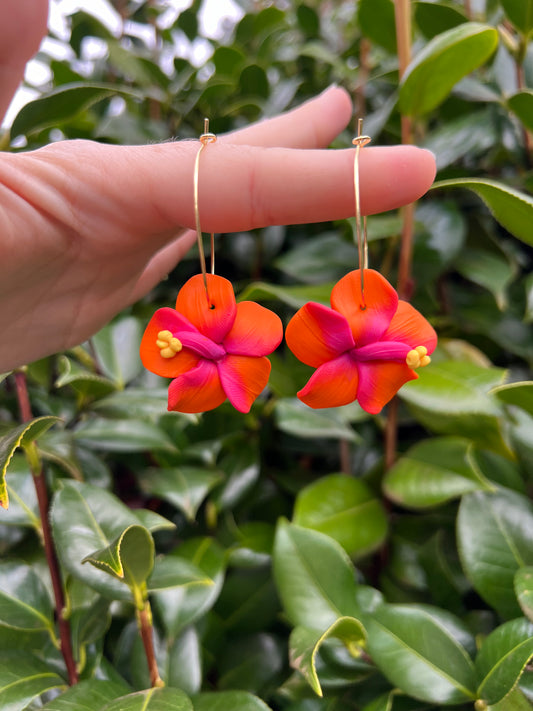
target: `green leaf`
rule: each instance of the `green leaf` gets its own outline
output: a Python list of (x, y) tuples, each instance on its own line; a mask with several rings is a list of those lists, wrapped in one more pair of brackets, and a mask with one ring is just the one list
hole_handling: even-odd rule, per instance
[(69, 385), (84, 397), (101, 397), (108, 394), (116, 389), (116, 384), (107, 378), (101, 376), (87, 370), (71, 359), (64, 355), (61, 355), (58, 360), (58, 369), (59, 375), (55, 383), (55, 388), (60, 388)]
[(408, 605), (394, 605), (384, 604), (364, 620), (368, 636), (368, 652), (381, 671), (392, 684), (416, 699), (439, 704), (459, 704), (475, 699), (476, 682), (473, 663), (465, 649), (456, 638), (454, 627), (443, 624), (443, 619), (430, 613), (429, 609)]
[(483, 490), (494, 491), (495, 489), (479, 469), (471, 455), (472, 444), (467, 440), (453, 437), (427, 439), (413, 446), (387, 471), (383, 481), (384, 493), (393, 501), (412, 508), (426, 508), (442, 504), (449, 500), (475, 490)]
[(529, 415), (533, 416), (533, 381), (523, 381), (521, 382), (516, 382), (496, 387), (492, 390), (492, 394), (501, 401), (505, 403), (525, 410)]
[(455, 361), (433, 362), (420, 373), (419, 380), (408, 383), (399, 391), (399, 396), (406, 401), (421, 424), (433, 432), (468, 437), (481, 446), (495, 451), (507, 456), (512, 456), (502, 434), (501, 408), (499, 402), (490, 394), (493, 388), (500, 384), (505, 374), (502, 369), (481, 367), (472, 363)]
[(334, 638), (340, 640), (354, 657), (358, 657), (361, 653), (361, 648), (365, 646), (366, 636), (363, 626), (360, 621), (351, 617), (339, 617), (323, 634), (316, 630), (303, 627), (296, 627), (291, 633), (289, 643), (289, 658), (292, 667), (301, 673), (318, 696), (323, 695), (316, 667), (316, 658), (322, 644), (328, 639)]
[(18, 447), (25, 447), (38, 438), (52, 426), (57, 423), (61, 422), (61, 418), (53, 416), (44, 416), (36, 418), (29, 422), (24, 423), (10, 430), (7, 434), (0, 438), (0, 506), (7, 509), (9, 505), (8, 492), (5, 478), (7, 469), (14, 453)]
[(458, 81), (485, 63), (494, 52), (498, 44), (498, 31), (492, 27), (474, 22), (468, 22), (438, 35), (425, 46), (415, 57), (407, 69), (400, 86), (399, 107), (402, 114), (416, 116), (427, 114), (437, 107), (449, 94)]
[(120, 684), (114, 681), (92, 679), (82, 681), (67, 690), (57, 698), (49, 702), (44, 706), (43, 711), (95, 711), (101, 708), (105, 704), (125, 694), (128, 690), (124, 684)]
[(501, 0), (501, 5), (508, 18), (514, 25), (518, 29), (525, 35), (529, 34), (533, 29), (533, 0)]
[(341, 238), (337, 231), (333, 233), (326, 233), (308, 240), (283, 254), (274, 261), (275, 267), (301, 281), (311, 284), (322, 284), (326, 281), (335, 281), (346, 273), (346, 264), (357, 265), (357, 250), (355, 245)]
[(501, 701), (517, 684), (526, 665), (533, 655), (533, 624), (526, 619), (520, 618), (503, 624), (497, 628), (483, 641), (475, 662), (478, 678), (482, 680), (477, 691), (478, 697), (491, 705)]
[(65, 681), (45, 663), (26, 650), (24, 653), (11, 651), (0, 653), (0, 708), (4, 711), (18, 711), (24, 709), (31, 701), (44, 693), (53, 689), (66, 687)]
[(350, 556), (363, 556), (373, 551), (381, 545), (387, 533), (387, 518), (380, 502), (362, 481), (342, 474), (334, 474), (321, 478), (300, 491), (295, 502), (293, 522), (297, 525), (324, 533), (340, 543)]
[(181, 690), (168, 688), (155, 688), (127, 695), (114, 700), (102, 707), (99, 711), (193, 711), (193, 706), (191, 701), (187, 695)]
[(140, 359), (139, 350), (142, 334), (142, 330), (139, 320), (133, 317), (124, 317), (106, 326), (91, 338), (97, 360), (104, 374), (113, 381), (121, 388), (136, 377), (142, 370), (142, 363)]
[[(520, 120), (528, 131), (533, 131), (533, 90), (529, 89), (526, 89), (511, 96), (507, 99), (507, 104), (509, 108)], [(533, 2), (530, 2), (531, 7), (533, 7)]]
[(27, 459), (23, 454), (15, 453), (9, 464), (9, 476), (7, 482), (7, 490), (9, 497), (9, 514), (1, 519), (1, 523), (7, 525), (31, 527), (39, 532), (41, 526), (40, 517), (35, 487)]
[(493, 180), (484, 179), (454, 178), (454, 179), (438, 181), (433, 185), (431, 189), (450, 188), (467, 188), (477, 194), (485, 203), (496, 220), (513, 235), (527, 244), (533, 245), (533, 235), (530, 228), (533, 217), (533, 197)]
[(514, 587), (516, 596), (519, 604), (525, 616), (531, 621), (533, 621), (533, 566), (523, 567), (518, 569), (514, 577)]
[(467, 18), (459, 9), (441, 2), (421, 2), (414, 3), (414, 15), (416, 23), (424, 35), (429, 38), (432, 38), (439, 34), (443, 33), (461, 24), (467, 22)]
[(0, 563), (0, 625), (4, 625), (15, 629), (32, 631), (41, 630), (53, 630), (54, 624), (54, 611), (49, 594), (34, 569), (22, 562), (6, 562)]
[[(108, 547), (127, 528), (145, 523), (116, 497), (103, 489), (79, 482), (63, 481), (62, 486), (53, 499), (51, 511), (51, 521), (54, 538), (61, 561), (68, 572), (105, 596), (112, 599), (131, 599), (128, 589), (121, 583), (105, 573), (91, 566), (83, 565), (81, 561), (95, 551)], [(156, 529), (161, 526), (160, 516), (154, 522)]]
[(279, 429), (294, 436), (305, 438), (327, 438), (342, 439), (352, 442), (360, 442), (359, 437), (343, 416), (344, 408), (323, 409), (319, 411), (311, 409), (295, 398), (283, 398), (276, 403), (275, 411), (276, 423)]
[(340, 617), (358, 617), (359, 609), (355, 600), (356, 588), (353, 565), (342, 547), (335, 541), (324, 534), (297, 526), (281, 520), (277, 528), (273, 556), (274, 575), (279, 594), (287, 615), (293, 624), (321, 631), (331, 626)]
[(206, 692), (193, 696), (194, 711), (271, 711), (270, 707), (265, 704), (261, 699), (245, 691), (220, 691), (216, 692)]
[(148, 587), (151, 592), (158, 592), (172, 588), (197, 585), (204, 586), (214, 586), (214, 580), (210, 577), (201, 569), (190, 561), (177, 555), (168, 555), (156, 559), (153, 570), (148, 582)]
[(531, 545), (533, 534), (533, 506), (526, 497), (511, 491), (503, 489), (494, 494), (477, 492), (466, 495), (460, 504), (457, 523), (458, 548), (464, 570), (479, 595), (504, 618), (514, 617), (521, 614), (514, 590), (514, 576), (518, 569), (533, 564), (533, 551)]
[(75, 82), (53, 90), (47, 94), (36, 99), (23, 106), (15, 118), (11, 128), (11, 134), (12, 138), (22, 135), (30, 135), (48, 128), (52, 128), (72, 119), (99, 101), (116, 96), (135, 98), (141, 98), (139, 93), (116, 85), (85, 82), (79, 83)]
[(117, 538), (104, 548), (85, 556), (82, 563), (89, 562), (97, 568), (126, 583), (131, 589), (138, 588), (144, 584), (151, 573), (154, 565), (154, 541), (149, 531), (140, 525), (131, 525), (122, 532)]
[[(188, 625), (205, 615), (214, 605), (221, 591), (224, 579), (226, 562), (226, 556), (224, 551), (217, 542), (209, 538), (200, 538), (187, 541), (179, 547), (179, 557), (189, 562), (203, 573), (205, 579), (165, 590), (159, 590), (153, 593), (154, 605), (167, 632), (170, 637), (175, 637)], [(152, 579), (149, 583), (149, 587), (155, 584), (154, 580), (157, 570), (157, 565)], [(172, 556), (166, 556), (171, 561)]]
[(360, 0), (357, 18), (362, 34), (373, 42), (383, 47), (392, 54), (396, 54), (397, 48), (395, 25), (395, 18), (394, 5), (391, 0)]
[(189, 521), (194, 521), (199, 508), (207, 495), (223, 478), (222, 472), (210, 471), (204, 468), (183, 466), (184, 467), (149, 469), (144, 472), (140, 478), (140, 485), (145, 493), (158, 497), (172, 504), (182, 511)]
[(175, 452), (176, 448), (174, 443), (160, 427), (148, 421), (139, 419), (123, 419), (91, 418), (81, 423), (75, 431), (75, 437), (87, 446), (103, 451), (120, 452), (160, 451)]
[(239, 301), (250, 300), (257, 301), (274, 300), (278, 300), (295, 309), (299, 309), (309, 301), (315, 301), (327, 305), (330, 303), (330, 296), (333, 284), (328, 284), (296, 286), (282, 286), (261, 282), (251, 282), (239, 295)]
[(467, 279), (489, 290), (493, 295), (500, 310), (504, 310), (507, 305), (507, 289), (516, 275), (516, 270), (513, 264), (507, 259), (483, 249), (476, 249), (466, 248), (462, 253), (456, 264), (457, 271)]

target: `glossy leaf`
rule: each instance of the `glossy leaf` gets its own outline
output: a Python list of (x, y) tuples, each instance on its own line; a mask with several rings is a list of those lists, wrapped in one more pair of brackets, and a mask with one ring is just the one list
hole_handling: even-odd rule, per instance
[(270, 711), (270, 707), (263, 701), (259, 698), (245, 691), (216, 691), (214, 692), (204, 692), (193, 697), (194, 711)]
[(8, 493), (6, 482), (6, 472), (12, 457), (18, 447), (25, 447), (40, 436), (55, 424), (61, 421), (60, 417), (50, 416), (43, 416), (17, 426), (12, 429), (0, 439), (0, 506), (7, 509), (9, 505)]
[(479, 490), (494, 491), (495, 487), (488, 481), (472, 459), (471, 453), (472, 445), (468, 440), (452, 437), (426, 439), (410, 448), (386, 473), (382, 484), (387, 497), (402, 505), (415, 508), (424, 508), (442, 504), (447, 501), (472, 491)]
[(347, 555), (338, 543), (324, 534), (288, 523), (282, 520), (278, 525), (273, 556), (274, 575), (278, 591), (286, 613), (292, 624), (321, 631), (334, 624), (339, 617), (359, 617), (359, 610), (355, 600), (356, 586), (353, 567)]
[(13, 628), (23, 630), (52, 630), (54, 625), (54, 616), (52, 602), (47, 591), (34, 569), (22, 562), (6, 562), (0, 563), (0, 624)]
[(469, 22), (440, 34), (428, 43), (415, 57), (407, 69), (400, 88), (399, 103), (400, 110), (403, 114), (420, 116), (433, 110), (445, 99), (459, 80), (485, 63), (496, 49), (498, 42), (498, 33), (494, 28), (473, 22)]
[(362, 0), (359, 4), (357, 17), (359, 25), (364, 36), (373, 42), (383, 47), (393, 54), (396, 53), (396, 40), (395, 25), (394, 6), (392, 0)]
[(528, 195), (497, 181), (486, 179), (455, 178), (436, 182), (431, 189), (450, 188), (465, 188), (477, 194), (487, 206), (496, 220), (513, 235), (527, 244), (533, 245), (533, 237), (531, 233), (530, 226), (533, 216), (533, 198)]
[(214, 586), (214, 580), (209, 576), (199, 567), (187, 559), (176, 555), (169, 555), (156, 559), (152, 573), (149, 579), (149, 589), (152, 593), (182, 586), (191, 586), (195, 585), (206, 586)]
[(518, 569), (514, 577), (514, 586), (516, 597), (524, 615), (531, 621), (533, 621), (533, 566), (523, 567)]
[(73, 360), (64, 355), (59, 358), (58, 366), (59, 376), (54, 385), (59, 388), (69, 385), (81, 395), (85, 397), (99, 397), (107, 395), (116, 389), (116, 384), (109, 379), (92, 372), (85, 369)]
[(193, 706), (191, 700), (183, 691), (167, 687), (165, 688), (154, 688), (144, 691), (133, 693), (116, 699), (102, 707), (99, 711), (193, 711)]
[(142, 336), (142, 330), (139, 320), (132, 317), (126, 317), (112, 323), (100, 330), (91, 340), (97, 360), (104, 374), (120, 387), (132, 380), (142, 371), (142, 365), (139, 354), (139, 348)]
[(116, 452), (149, 451), (175, 451), (175, 445), (162, 429), (148, 421), (132, 419), (119, 420), (100, 418), (93, 418), (83, 423), (75, 430), (75, 437), (86, 446), (102, 451)]
[(324, 533), (340, 543), (350, 556), (363, 556), (374, 550), (382, 544), (387, 532), (387, 519), (382, 505), (363, 482), (343, 474), (331, 474), (309, 485), (299, 492), (295, 502), (293, 522), (298, 525)]
[(78, 684), (68, 689), (60, 696), (50, 701), (44, 706), (43, 711), (93, 711), (98, 710), (107, 703), (125, 694), (128, 690), (125, 685), (112, 681), (94, 679), (82, 681)]
[(525, 619), (519, 618), (508, 622), (495, 629), (483, 642), (476, 659), (476, 670), (481, 681), (477, 693), (486, 703), (491, 705), (500, 702), (516, 686), (526, 665), (533, 655), (533, 624)]
[(414, 7), (414, 15), (416, 23), (426, 37), (431, 38), (439, 34), (449, 30), (463, 23), (467, 22), (467, 17), (463, 14), (459, 8), (439, 2), (439, 3), (417, 1)]
[(508, 18), (515, 26), (519, 30), (525, 35), (526, 35), (533, 30), (533, 0), (501, 0), (501, 4)]
[(154, 544), (153, 539), (149, 531), (140, 525), (132, 525), (127, 528), (107, 546), (86, 556), (81, 563), (90, 563), (97, 568), (111, 575), (127, 584), (131, 588), (137, 588), (145, 584), (152, 571), (154, 563)]
[(499, 400), (505, 403), (525, 410), (529, 415), (533, 416), (533, 381), (525, 381), (523, 382), (516, 382), (503, 385), (494, 388), (493, 393)]
[(7, 525), (31, 527), (38, 531), (41, 527), (35, 487), (26, 457), (20, 453), (15, 453), (9, 463), (9, 474), (6, 481), (9, 498), (9, 514), (1, 518), (1, 523)]
[(484, 249), (467, 249), (462, 252), (457, 268), (460, 274), (471, 281), (489, 290), (494, 296), (499, 308), (503, 311), (507, 304), (507, 291), (516, 273), (515, 266), (502, 256), (498, 256)]
[(368, 652), (381, 671), (392, 684), (414, 698), (438, 704), (458, 704), (475, 700), (476, 682), (473, 663), (464, 647), (458, 642), (453, 629), (445, 627), (439, 617), (435, 617), (426, 609), (410, 605), (382, 605), (369, 617), (364, 618), (368, 636)]
[(12, 651), (8, 652), (4, 651), (0, 653), (0, 708), (4, 711), (17, 711), (25, 708), (32, 700), (53, 689), (64, 688), (66, 685), (64, 680), (48, 665), (26, 650), (24, 653)]
[[(525, 89), (525, 90), (518, 92), (507, 99), (507, 103), (510, 109), (520, 120), (528, 131), (533, 131), (533, 90), (529, 89)], [(529, 2), (531, 8), (533, 8), (533, 3), (529, 0), (524, 0), (524, 3)]]
[(477, 492), (466, 495), (460, 504), (457, 525), (458, 546), (462, 564), (466, 574), (481, 597), (504, 618), (514, 617), (521, 614), (514, 590), (514, 577), (518, 569), (533, 564), (533, 553), (530, 543), (533, 532), (533, 507), (527, 498), (511, 491), (502, 489), (496, 493)]
[(333, 284), (328, 284), (297, 286), (282, 286), (261, 282), (253, 282), (244, 289), (239, 295), (239, 301), (249, 300), (256, 301), (262, 301), (276, 299), (289, 306), (295, 309), (299, 309), (309, 301), (315, 301), (327, 305), (329, 305), (331, 291)]
[(316, 659), (321, 646), (328, 639), (337, 639), (341, 641), (354, 657), (359, 657), (366, 642), (366, 636), (364, 628), (359, 620), (349, 617), (339, 617), (324, 633), (317, 633), (316, 629), (311, 629), (303, 627), (297, 627), (292, 631), (289, 642), (289, 655), (291, 666), (301, 673), (318, 696), (323, 696), (322, 688), (317, 674)]
[(83, 82), (60, 86), (47, 94), (32, 101), (23, 106), (12, 123), (11, 134), (13, 138), (22, 135), (28, 136), (39, 131), (57, 126), (71, 119), (100, 101), (116, 96), (131, 97), (139, 97), (139, 93), (116, 85)]
[(167, 468), (149, 469), (142, 476), (140, 480), (142, 490), (151, 495), (156, 496), (172, 504), (181, 510), (190, 521), (194, 520), (200, 506), (208, 494), (222, 479), (222, 473), (201, 468), (183, 466), (178, 468)]
[(347, 419), (343, 416), (344, 410), (340, 408), (317, 410), (312, 410), (296, 399), (285, 398), (277, 402), (275, 412), (277, 425), (280, 430), (292, 435), (305, 438), (332, 438), (355, 442), (359, 442), (359, 437), (349, 425)]

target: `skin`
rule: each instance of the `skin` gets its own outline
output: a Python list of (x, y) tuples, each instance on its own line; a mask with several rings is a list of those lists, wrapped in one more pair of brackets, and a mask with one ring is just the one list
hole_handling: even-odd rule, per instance
[[(142, 297), (172, 270), (194, 242), (193, 173), (199, 142), (187, 141), (144, 146), (110, 146), (88, 141), (64, 141), (30, 152), (0, 156), (0, 373), (83, 342), (125, 307)], [(324, 150), (352, 119), (350, 96), (341, 88), (333, 87), (292, 111), (219, 138), (201, 153), (199, 207), (203, 231), (231, 233), (274, 224), (296, 224), (344, 218), (354, 214), (353, 150)], [(361, 207), (365, 215), (390, 210), (418, 199), (428, 190), (436, 174), (433, 154), (412, 146), (363, 148), (360, 159)], [(47, 2), (43, 0), (4, 0), (0, 33), (0, 110), (6, 109), (30, 57), (34, 54), (45, 31)]]

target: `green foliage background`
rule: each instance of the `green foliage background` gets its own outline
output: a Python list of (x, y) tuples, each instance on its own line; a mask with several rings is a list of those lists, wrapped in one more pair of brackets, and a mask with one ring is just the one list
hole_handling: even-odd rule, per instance
[[(246, 417), (225, 406), (199, 417), (166, 412), (165, 382), (141, 370), (137, 345), (154, 308), (173, 303), (179, 286), (199, 268), (193, 251), (161, 286), (82, 346), (28, 366), (27, 375), (36, 421), (20, 426), (12, 377), (4, 378), (0, 400), (1, 496), (9, 495), (10, 507), (0, 517), (0, 709), (63, 710), (304, 711), (395, 711), (443, 708), (516, 711), (533, 707), (533, 508), (530, 501), (533, 457), (533, 278), (530, 273), (533, 239), (533, 138), (533, 0), (413, 2), (413, 62), (399, 83), (392, 0), (278, 2), (240, 1), (243, 17), (216, 38), (202, 36), (201, 0), (172, 18), (163, 2), (116, 2), (124, 21), (118, 36), (85, 11), (72, 14), (68, 59), (40, 53), (52, 76), (41, 97), (21, 109), (3, 146), (13, 150), (33, 149), (54, 140), (77, 138), (128, 144), (199, 136), (206, 115), (217, 134), (290, 108), (336, 82), (349, 89), (375, 145), (399, 143), (401, 113), (412, 117), (417, 143), (437, 153), (438, 182), (416, 208), (412, 301), (437, 328), (441, 339), (431, 367), (401, 390), (397, 463), (385, 473), (383, 439), (386, 413), (372, 418), (355, 405), (328, 411), (309, 411), (294, 398), (309, 372), (282, 348), (273, 355), (270, 388)], [(239, 297), (265, 302), (286, 321), (305, 300), (328, 301), (331, 284), (357, 263), (351, 220), (332, 224), (277, 227), (217, 238), (217, 272), (233, 280)], [(41, 526), (30, 471), (35, 437), (52, 495), (51, 524), (62, 568), (80, 684), (67, 690), (41, 540)], [(395, 282), (402, 217), (393, 213), (369, 219), (370, 264)], [(148, 592), (154, 616), (156, 656), (167, 688), (152, 690), (134, 614), (134, 597)], [(339, 136), (334, 147), (349, 147), (353, 131)], [(91, 46), (99, 48), (98, 59), (88, 59)]]

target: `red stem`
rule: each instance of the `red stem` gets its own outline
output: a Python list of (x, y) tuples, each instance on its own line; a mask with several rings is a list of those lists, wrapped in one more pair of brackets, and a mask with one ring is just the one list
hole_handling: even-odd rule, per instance
[(153, 628), (151, 622), (151, 615), (149, 603), (146, 602), (144, 608), (138, 611), (139, 628), (146, 655), (149, 671), (151, 687), (160, 687), (165, 685), (159, 674), (158, 667), (155, 655), (153, 640)]

